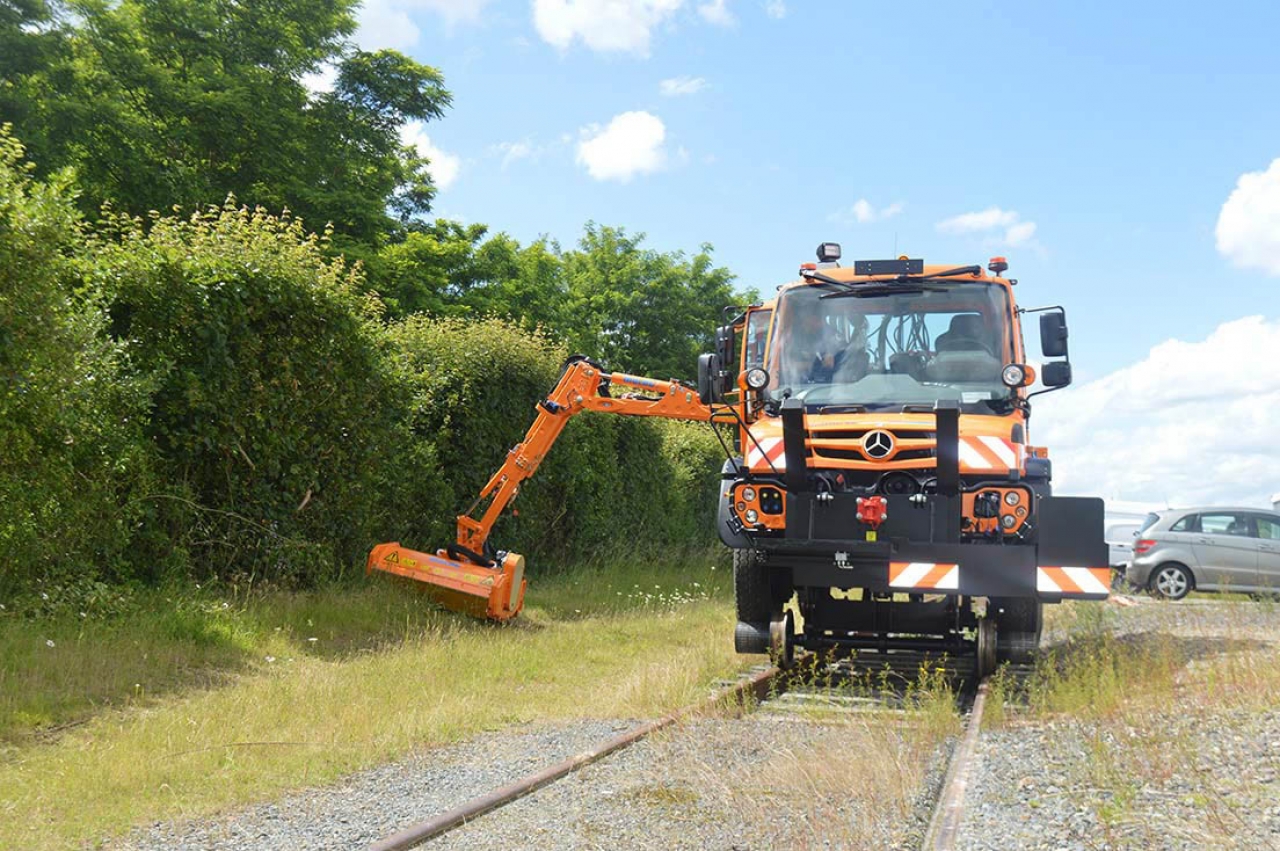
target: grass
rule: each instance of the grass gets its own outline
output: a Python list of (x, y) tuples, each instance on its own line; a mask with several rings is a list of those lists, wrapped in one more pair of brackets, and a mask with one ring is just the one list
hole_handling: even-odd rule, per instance
[[(683, 565), (617, 564), (532, 584), (525, 614), (506, 628), (442, 613), (399, 584), (375, 580), (365, 586), (303, 594), (268, 594), (220, 602), (214, 595), (156, 599), (126, 617), (100, 622), (4, 622), (0, 632), (0, 716), (8, 743), (0, 774), (0, 847), (56, 847), (93, 842), (149, 821), (201, 815), (303, 785), (319, 784), (412, 751), (520, 723), (579, 717), (650, 717), (701, 698), (709, 682), (742, 666), (731, 645), (732, 617), (727, 573), (705, 558)], [(55, 736), (33, 734), (38, 725), (61, 724), (83, 721)]]

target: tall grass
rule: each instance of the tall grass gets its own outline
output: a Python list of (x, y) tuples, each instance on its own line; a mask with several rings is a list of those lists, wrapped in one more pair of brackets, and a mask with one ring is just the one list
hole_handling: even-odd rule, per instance
[[(137, 612), (126, 624), (83, 624), (83, 634), (60, 633), (49, 656), (30, 661), (43, 638), (6, 623), (5, 643), (23, 647), (5, 655), (4, 681), (11, 742), (0, 770), (0, 847), (57, 847), (94, 841), (147, 821), (202, 814), (306, 784), (322, 783), (410, 751), (514, 724), (577, 717), (649, 717), (702, 697), (708, 682), (729, 675), (743, 664), (731, 649), (732, 618), (726, 572), (705, 560), (684, 565), (621, 564), (533, 585), (526, 614), (506, 628), (435, 611), (408, 590), (378, 581), (363, 589), (260, 597), (223, 607), (210, 601)], [(48, 741), (23, 739), (23, 723), (41, 717), (86, 716), (87, 722)], [(97, 675), (99, 697), (114, 708), (85, 716), (94, 704), (74, 696)], [(11, 697), (11, 687), (50, 690), (54, 698)]]

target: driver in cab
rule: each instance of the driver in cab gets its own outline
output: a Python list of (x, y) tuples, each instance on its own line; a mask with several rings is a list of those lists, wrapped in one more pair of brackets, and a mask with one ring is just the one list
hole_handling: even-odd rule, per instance
[(795, 305), (796, 315), (788, 324), (789, 332), (784, 340), (783, 355), (785, 368), (783, 379), (787, 384), (803, 384), (830, 383), (835, 372), (837, 355), (845, 349), (845, 343), (838, 331), (825, 321), (821, 308), (815, 304)]

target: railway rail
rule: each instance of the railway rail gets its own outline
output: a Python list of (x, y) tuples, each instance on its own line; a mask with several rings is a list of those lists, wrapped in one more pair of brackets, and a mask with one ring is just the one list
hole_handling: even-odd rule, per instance
[[(987, 679), (977, 683), (973, 661), (932, 657), (918, 653), (869, 653), (819, 666), (812, 654), (797, 659), (794, 668), (758, 667), (739, 680), (720, 683), (709, 699), (637, 726), (576, 755), (472, 799), (452, 809), (405, 828), (369, 846), (368, 851), (398, 851), (416, 847), (517, 800), (584, 767), (604, 759), (658, 731), (711, 708), (755, 702), (757, 711), (791, 712), (817, 710), (824, 712), (899, 711), (906, 705), (911, 684), (919, 678), (922, 666), (954, 687), (959, 707), (966, 717), (963, 734), (953, 749), (922, 847), (927, 851), (949, 851), (954, 848), (988, 687)], [(859, 687), (840, 689), (839, 684), (852, 684)]]

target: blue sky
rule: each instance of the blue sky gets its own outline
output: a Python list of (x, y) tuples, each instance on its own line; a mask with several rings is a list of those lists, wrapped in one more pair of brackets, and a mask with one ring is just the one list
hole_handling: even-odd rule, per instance
[[(646, 232), (654, 248), (694, 250), (705, 241), (741, 281), (767, 291), (791, 277), (820, 240), (840, 241), (847, 259), (907, 253), (934, 262), (975, 263), (999, 252), (1009, 257), (1022, 304), (1066, 304), (1079, 385), (1055, 399), (1054, 416), (1070, 416), (1070, 394), (1115, 392), (1116, 375), (1137, 368), (1147, 383), (1183, 383), (1190, 364), (1223, 358), (1221, 325), (1256, 314), (1263, 322), (1228, 327), (1258, 337), (1245, 351), (1269, 355), (1266, 362), (1219, 364), (1279, 376), (1248, 394), (1263, 397), (1253, 472), (1267, 481), (1211, 491), (1196, 474), (1163, 496), (1119, 478), (1106, 484), (1134, 499), (1248, 498), (1257, 502), (1280, 488), (1273, 414), (1280, 418), (1280, 165), (1280, 63), (1275, 52), (1280, 3), (807, 2), (794, 0), (368, 0), (357, 39), (365, 47), (394, 47), (442, 70), (456, 102), (445, 118), (423, 128), (415, 140), (438, 160), (438, 214), (483, 222), (526, 241), (542, 233), (572, 243), (588, 219)], [(1182, 410), (1224, 390), (1212, 371), (1181, 401), (1159, 400), (1177, 421), (1222, 410)], [(1151, 428), (1152, 412), (1133, 387), (1123, 392), (1136, 431)], [(1191, 346), (1171, 363), (1152, 362), (1171, 339)], [(1218, 463), (1189, 449), (1183, 463)]]

